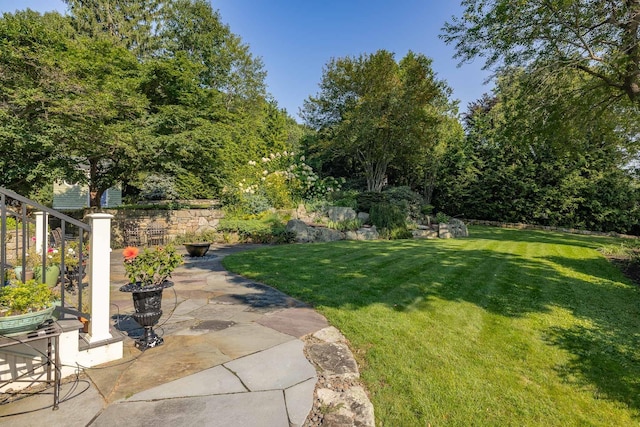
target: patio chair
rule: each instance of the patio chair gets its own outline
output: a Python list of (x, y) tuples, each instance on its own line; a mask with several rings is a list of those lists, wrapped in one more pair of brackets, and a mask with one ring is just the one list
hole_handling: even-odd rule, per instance
[(140, 230), (137, 225), (126, 225), (124, 231), (124, 242), (125, 246), (141, 246), (141, 239)]
[(146, 230), (147, 246), (151, 246), (164, 245), (166, 238), (166, 227), (159, 223), (151, 223)]
[(60, 247), (62, 243), (63, 240), (62, 231), (60, 227), (51, 230), (51, 236), (52, 246), (55, 247)]

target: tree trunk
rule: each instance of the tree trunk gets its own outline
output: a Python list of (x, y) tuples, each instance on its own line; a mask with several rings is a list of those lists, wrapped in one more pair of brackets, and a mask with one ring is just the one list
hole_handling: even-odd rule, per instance
[(89, 190), (90, 194), (90, 208), (101, 208), (101, 198), (104, 190), (100, 189), (96, 182), (97, 178), (97, 161), (90, 160)]
[(640, 1), (636, 0), (627, 0), (627, 18), (621, 26), (623, 33), (622, 39), (624, 51), (628, 58), (623, 83), (624, 90), (631, 101), (640, 105), (640, 42), (638, 36), (638, 30), (640, 26)]

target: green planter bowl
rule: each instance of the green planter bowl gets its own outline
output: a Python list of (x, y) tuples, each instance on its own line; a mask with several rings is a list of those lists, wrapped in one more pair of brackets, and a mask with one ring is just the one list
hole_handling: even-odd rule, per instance
[(60, 270), (59, 266), (55, 265), (51, 265), (46, 268), (46, 281), (42, 280), (42, 266), (37, 266), (33, 268), (34, 275), (34, 279), (41, 283), (45, 283), (51, 288), (55, 287), (58, 283), (60, 274)]
[(0, 317), (0, 334), (4, 336), (14, 336), (35, 330), (39, 325), (52, 318), (52, 314), (55, 308), (55, 304), (50, 307), (40, 311), (23, 314), (4, 317)]

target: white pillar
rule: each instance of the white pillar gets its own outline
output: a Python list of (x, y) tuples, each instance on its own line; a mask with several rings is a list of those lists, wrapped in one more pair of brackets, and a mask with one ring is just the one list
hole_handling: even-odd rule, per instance
[(91, 228), (89, 264), (89, 293), (91, 316), (89, 332), (89, 342), (91, 343), (113, 338), (110, 332), (110, 253), (111, 223), (112, 215), (103, 213), (96, 213), (88, 215)]
[(48, 214), (45, 212), (39, 211), (34, 213), (36, 222), (35, 245), (36, 252), (39, 254), (42, 254), (42, 248), (49, 248), (48, 223)]

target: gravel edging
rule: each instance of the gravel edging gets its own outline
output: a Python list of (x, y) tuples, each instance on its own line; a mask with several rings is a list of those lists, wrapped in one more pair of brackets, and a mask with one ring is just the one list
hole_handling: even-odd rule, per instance
[(313, 405), (303, 427), (343, 427), (352, 426), (375, 427), (374, 407), (371, 403), (365, 388), (361, 382), (358, 367), (345, 337), (334, 327), (330, 326), (301, 338), (305, 344), (304, 351), (306, 357), (315, 368), (318, 375), (318, 379), (315, 387)]

